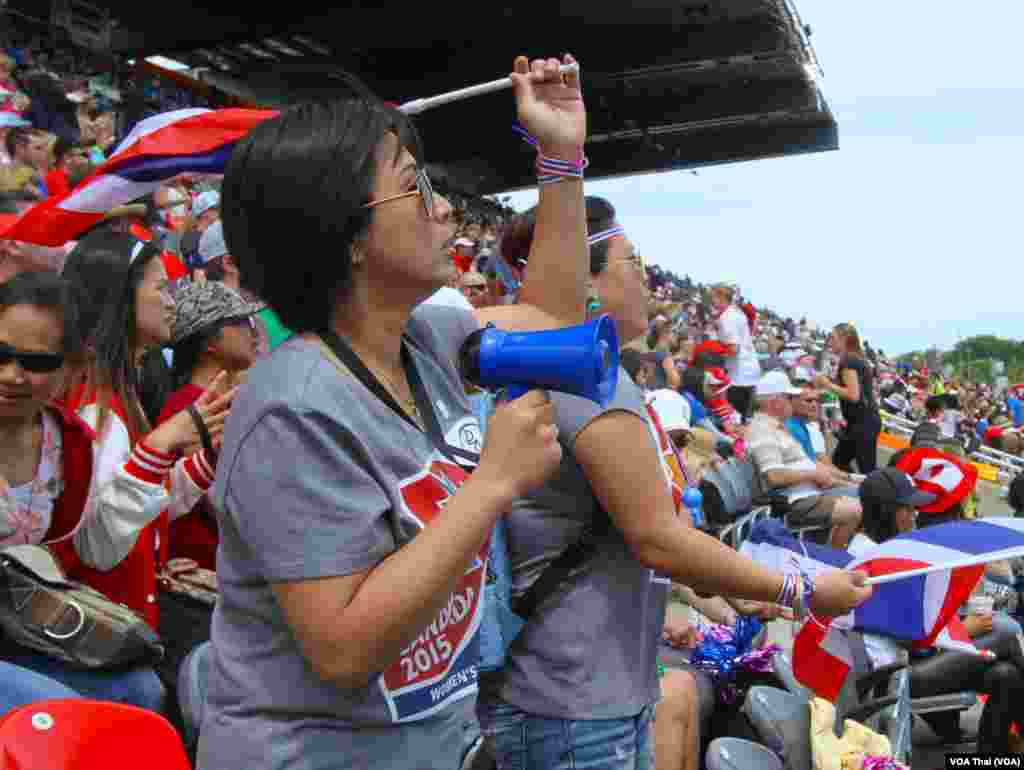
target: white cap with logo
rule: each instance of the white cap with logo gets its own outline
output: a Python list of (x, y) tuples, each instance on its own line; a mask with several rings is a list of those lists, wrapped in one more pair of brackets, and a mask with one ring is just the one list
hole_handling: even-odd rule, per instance
[(759, 397), (768, 397), (782, 395), (800, 395), (802, 391), (791, 383), (790, 379), (784, 372), (775, 370), (766, 374), (761, 378), (756, 387), (756, 395)]

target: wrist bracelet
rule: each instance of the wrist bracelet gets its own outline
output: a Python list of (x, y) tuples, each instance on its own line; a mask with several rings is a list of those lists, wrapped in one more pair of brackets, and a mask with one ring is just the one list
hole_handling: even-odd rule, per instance
[(784, 581), (778, 597), (774, 603), (792, 609), (797, 597), (797, 576), (792, 573), (784, 573)]
[(536, 166), (538, 182), (541, 186), (559, 182), (565, 179), (582, 179), (584, 171), (589, 164), (589, 160), (585, 157), (582, 147), (578, 148), (578, 155), (576, 160), (569, 160), (545, 157), (535, 138), (518, 123), (513, 123), (513, 130), (538, 151)]
[(803, 591), (802, 602), (805, 613), (811, 613), (811, 602), (816, 589), (813, 579), (808, 573), (802, 572), (801, 578), (803, 583)]
[(579, 161), (568, 161), (549, 158), (539, 153), (537, 158), (536, 167), (538, 182), (541, 186), (558, 182), (567, 179), (583, 179), (584, 171), (590, 163), (583, 155)]

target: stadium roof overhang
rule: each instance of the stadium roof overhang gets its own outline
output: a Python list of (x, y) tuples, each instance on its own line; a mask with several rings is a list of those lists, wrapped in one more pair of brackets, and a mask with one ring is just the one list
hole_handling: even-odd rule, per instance
[[(802, 23), (789, 0), (632, 0), (628, 5), (577, 0), (543, 3), (497, 4), (476, 1), (433, 4), (383, 3), (368, 8), (357, 3), (330, 8), (300, 0), (284, 3), (175, 3), (166, 8), (131, 0), (92, 0), (118, 21), (110, 40), (114, 53), (132, 58), (160, 54), (204, 70), (208, 82), (239, 86), (260, 103), (280, 104), (349, 91), (340, 72), (352, 73), (383, 98), (398, 102), (448, 91), (502, 76), (518, 53), (534, 56), (571, 51), (581, 63), (589, 120), (589, 179), (838, 149), (837, 125), (817, 85), (817, 66)], [(532, 185), (531, 150), (513, 134), (514, 105), (508, 92), (471, 99), (424, 113), (417, 118), (430, 161), (443, 165), (450, 173), (449, 183), (469, 193), (488, 194)]]

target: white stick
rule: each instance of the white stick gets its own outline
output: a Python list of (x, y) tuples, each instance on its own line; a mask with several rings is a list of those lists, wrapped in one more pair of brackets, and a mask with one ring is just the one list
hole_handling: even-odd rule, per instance
[[(512, 87), (514, 82), (509, 77), (468, 87), (436, 96), (411, 101), (401, 105), (397, 108), (404, 113), (410, 115), (418, 114), (428, 109), (444, 105), (459, 100), (489, 93)], [(579, 72), (579, 63), (562, 64), (560, 68), (562, 73)]]
[(1018, 547), (967, 557), (954, 561), (922, 568), (868, 578), (865, 584), (872, 585), (893, 582), (898, 580), (932, 573), (977, 565), (999, 560), (1012, 558), (1024, 555), (1024, 547)]

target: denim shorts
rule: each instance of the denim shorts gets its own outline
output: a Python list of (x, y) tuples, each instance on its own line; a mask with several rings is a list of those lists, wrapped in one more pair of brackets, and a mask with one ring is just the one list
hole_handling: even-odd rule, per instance
[(568, 720), (530, 715), (510, 704), (493, 697), (478, 703), (478, 712), (488, 748), (496, 760), (497, 770), (653, 770), (655, 765), (651, 726), (655, 708), (652, 704), (632, 718), (599, 720)]

